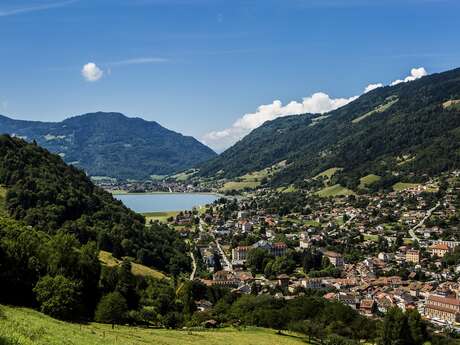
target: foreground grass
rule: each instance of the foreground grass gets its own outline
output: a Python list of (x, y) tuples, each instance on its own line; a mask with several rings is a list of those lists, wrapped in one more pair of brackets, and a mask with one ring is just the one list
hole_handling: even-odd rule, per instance
[(92, 323), (84, 325), (74, 324), (58, 321), (30, 309), (0, 306), (1, 317), (0, 322), (0, 344), (5, 345), (61, 345), (65, 344), (82, 345), (139, 345), (144, 344), (167, 345), (238, 345), (242, 344), (261, 345), (287, 345), (306, 344), (302, 339), (294, 335), (277, 335), (275, 331), (266, 329), (252, 328), (240, 331), (228, 328), (220, 330), (186, 332), (188, 331), (163, 330), (118, 326), (113, 331), (110, 325)]
[[(132, 262), (131, 265), (131, 271), (134, 275), (138, 276), (151, 277), (157, 279), (161, 279), (168, 278), (164, 274), (158, 271), (146, 266)], [(116, 267), (120, 265), (121, 261), (116, 258), (109, 252), (104, 251), (100, 251), (99, 255), (99, 259), (102, 264), (111, 267)]]

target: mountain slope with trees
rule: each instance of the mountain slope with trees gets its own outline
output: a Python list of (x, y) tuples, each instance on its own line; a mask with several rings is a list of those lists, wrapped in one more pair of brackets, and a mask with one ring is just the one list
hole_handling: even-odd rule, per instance
[(83, 169), (93, 176), (106, 176), (124, 179), (145, 179), (153, 175), (166, 175), (189, 168), (216, 155), (212, 150), (195, 139), (169, 130), (156, 123), (137, 118), (130, 118), (118, 113), (105, 113), (99, 112), (73, 117), (57, 123), (14, 120), (4, 116), (0, 116), (0, 133), (8, 134), (20, 137), (30, 141), (35, 140), (38, 144), (52, 152), (59, 154), (65, 161)]
[(413, 179), (421, 178), (425, 174), (436, 174), (445, 170), (460, 167), (460, 109), (458, 101), (460, 97), (460, 68), (446, 72), (431, 75), (416, 81), (380, 88), (363, 95), (353, 102), (341, 108), (321, 116), (308, 114), (278, 118), (261, 126), (219, 156), (201, 165), (200, 175), (205, 177), (214, 176), (234, 178), (253, 171), (257, 171), (286, 159), (287, 167), (279, 172), (271, 182), (274, 185), (301, 183), (304, 179), (313, 177), (329, 168), (341, 167), (334, 178), (343, 185), (353, 188), (357, 186), (361, 177), (371, 174), (381, 176), (380, 185), (384, 185), (399, 179), (409, 177)]

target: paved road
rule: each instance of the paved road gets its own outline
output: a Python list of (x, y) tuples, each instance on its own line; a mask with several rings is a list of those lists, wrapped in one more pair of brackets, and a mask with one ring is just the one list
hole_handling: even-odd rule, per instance
[(424, 223), (431, 215), (440, 205), (440, 202), (438, 202), (434, 207), (428, 210), (424, 218), (416, 225), (409, 230), (409, 233), (412, 239), (417, 241), (420, 242), (420, 238), (416, 235), (415, 230), (423, 225)]
[(190, 276), (190, 280), (192, 281), (194, 280), (197, 268), (196, 261), (193, 253), (191, 250), (190, 255), (192, 259), (192, 268), (193, 268), (192, 272)]
[[(212, 232), (210, 232), (210, 234), (214, 239), (216, 245), (218, 249), (220, 254), (224, 261), (224, 270), (230, 271), (233, 272), (233, 267), (230, 261), (223, 250), (220, 244), (218, 239), (216, 238), (214, 233)], [(199, 227), (200, 231), (204, 231), (203, 225), (204, 221), (200, 219)]]

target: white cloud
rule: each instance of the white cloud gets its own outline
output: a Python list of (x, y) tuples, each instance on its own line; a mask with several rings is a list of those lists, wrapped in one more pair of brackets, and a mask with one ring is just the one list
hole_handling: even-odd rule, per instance
[(15, 15), (31, 12), (47, 10), (49, 9), (63, 7), (69, 5), (78, 1), (79, 0), (69, 0), (65, 1), (62, 1), (49, 3), (38, 5), (24, 6), (24, 7), (4, 9), (0, 9), (0, 17), (10, 16)]
[(102, 78), (102, 77), (104, 73), (95, 63), (91, 62), (84, 65), (81, 71), (82, 76), (89, 82), (93, 82), (97, 81)]
[(427, 75), (428, 74), (425, 68), (421, 67), (419, 68), (415, 68), (411, 69), (411, 75), (406, 77), (404, 80), (399, 79), (394, 81), (389, 85), (393, 86), (402, 83), (413, 81), (421, 78)]
[(364, 93), (367, 93), (371, 91), (384, 86), (382, 83), (378, 83), (374, 84), (370, 84), (365, 88)]
[(303, 99), (302, 102), (292, 101), (284, 106), (280, 100), (276, 100), (269, 104), (259, 106), (256, 112), (247, 114), (235, 121), (232, 127), (219, 131), (214, 131), (206, 134), (203, 139), (204, 142), (219, 151), (221, 151), (242, 138), (254, 129), (260, 126), (267, 121), (273, 120), (279, 117), (308, 113), (325, 113), (344, 106), (359, 97), (355, 96), (348, 98), (332, 98), (323, 92), (319, 92)]
[[(229, 147), (252, 131), (254, 129), (260, 126), (267, 121), (270, 121), (283, 116), (303, 114), (307, 113), (316, 114), (326, 113), (339, 108), (357, 99), (360, 95), (347, 98), (331, 98), (328, 94), (321, 92), (317, 92), (310, 96), (303, 99), (302, 102), (292, 101), (284, 106), (280, 100), (276, 100), (269, 104), (258, 106), (256, 113), (248, 113), (235, 121), (231, 127), (223, 130), (209, 132), (203, 136), (202, 141), (206, 144), (210, 146), (218, 152), (222, 151)], [(402, 82), (407, 82), (415, 80), (427, 75), (426, 71), (423, 67), (411, 69), (411, 75), (402, 80), (393, 81), (390, 85), (395, 85)], [(384, 86), (384, 83), (374, 83), (365, 87), (363, 94)]]
[(157, 57), (143, 57), (139, 58), (136, 58), (118, 61), (112, 62), (108, 64), (111, 66), (116, 66), (131, 65), (144, 64), (161, 63), (166, 62), (169, 60), (168, 59)]

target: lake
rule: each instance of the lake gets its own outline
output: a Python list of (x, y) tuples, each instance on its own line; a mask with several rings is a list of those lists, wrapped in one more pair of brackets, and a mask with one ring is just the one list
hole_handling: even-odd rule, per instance
[(139, 213), (156, 212), (190, 210), (201, 205), (209, 204), (218, 199), (219, 196), (212, 194), (186, 193), (154, 193), (150, 194), (126, 194), (114, 195), (115, 198), (122, 201), (125, 205), (134, 211)]

